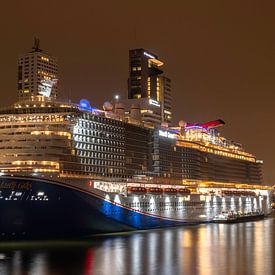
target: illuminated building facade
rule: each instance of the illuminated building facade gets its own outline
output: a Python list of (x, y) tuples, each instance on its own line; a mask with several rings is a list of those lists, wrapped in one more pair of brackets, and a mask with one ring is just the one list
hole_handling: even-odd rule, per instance
[(159, 60), (157, 56), (143, 49), (135, 49), (129, 51), (129, 68), (128, 91), (128, 99), (136, 103), (140, 104), (141, 108), (142, 118), (143, 121), (150, 123), (154, 125), (159, 125), (163, 122), (171, 122), (172, 115), (171, 108), (171, 80), (164, 76), (161, 68), (164, 63)]
[(171, 123), (172, 117), (172, 104), (171, 85), (171, 79), (170, 79), (165, 76), (160, 76), (160, 94), (161, 110), (162, 122), (166, 122), (169, 124)]
[(47, 97), (56, 98), (58, 92), (57, 85), (58, 73), (57, 58), (53, 56), (47, 55), (44, 51), (40, 49), (40, 44), (38, 39), (35, 39), (33, 48), (29, 53), (19, 56), (18, 61), (18, 99), (21, 100), (28, 99), (32, 96), (42, 95)]

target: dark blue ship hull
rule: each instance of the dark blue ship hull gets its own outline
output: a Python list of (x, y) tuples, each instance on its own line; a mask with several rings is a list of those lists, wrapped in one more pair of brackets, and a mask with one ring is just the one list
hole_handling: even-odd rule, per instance
[(0, 179), (0, 239), (4, 240), (11, 239), (54, 239), (81, 238), (89, 236), (93, 234), (126, 231), (140, 229), (148, 229), (171, 226), (181, 225), (186, 224), (182, 221), (167, 219), (138, 212), (113, 202), (107, 200), (91, 192), (67, 185), (63, 183), (34, 178), (14, 177), (2, 177)]

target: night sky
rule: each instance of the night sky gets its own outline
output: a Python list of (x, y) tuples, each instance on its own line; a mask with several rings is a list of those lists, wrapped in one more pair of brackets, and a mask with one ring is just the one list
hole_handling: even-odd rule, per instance
[(165, 74), (173, 80), (173, 101), (174, 123), (180, 119), (190, 122), (200, 122), (220, 118), (227, 122), (222, 131), (224, 135), (243, 144), (245, 148), (264, 161), (264, 178), (266, 184), (275, 184), (275, 111), (274, 107), (275, 91), (275, 1), (269, 1), (160, 1), (80, 1), (11, 1), (1, 3), (0, 28), (1, 32), (0, 57), (1, 105), (12, 104), (16, 99), (17, 77), (17, 55), (30, 51), (34, 35), (41, 39), (41, 47), (59, 58), (61, 89), (61, 96), (71, 99), (77, 103), (81, 97), (89, 99), (92, 105), (99, 106), (106, 100), (111, 100), (115, 92), (125, 97), (127, 92), (128, 62), (128, 50), (132, 48), (144, 48), (158, 55), (165, 63)]

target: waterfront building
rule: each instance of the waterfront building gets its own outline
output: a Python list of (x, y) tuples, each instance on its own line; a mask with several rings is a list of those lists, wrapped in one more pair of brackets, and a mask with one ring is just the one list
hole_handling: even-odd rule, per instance
[(165, 122), (169, 124), (167, 125), (170, 125), (172, 120), (172, 104), (171, 83), (171, 79), (165, 76), (160, 76), (160, 94), (161, 112), (161, 116), (162, 122)]
[(48, 54), (41, 49), (39, 39), (35, 38), (33, 47), (30, 52), (19, 56), (18, 61), (18, 99), (21, 100), (28, 99), (32, 96), (42, 95), (49, 96), (53, 98), (57, 97), (58, 90), (57, 85), (58, 75), (58, 71), (57, 58)]
[(128, 91), (128, 98), (133, 104), (140, 104), (142, 121), (150, 123), (154, 126), (159, 125), (163, 122), (171, 122), (172, 115), (171, 100), (171, 80), (163, 75), (162, 67), (164, 64), (157, 56), (144, 49), (135, 49), (129, 51), (129, 68)]

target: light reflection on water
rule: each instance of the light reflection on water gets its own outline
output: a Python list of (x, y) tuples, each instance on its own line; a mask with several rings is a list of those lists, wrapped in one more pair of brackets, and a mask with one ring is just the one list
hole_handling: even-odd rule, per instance
[(83, 242), (45, 242), (6, 244), (0, 244), (0, 258), (7, 257), (0, 260), (0, 274), (23, 275), (27, 274), (36, 275), (83, 274), (87, 275), (106, 274), (199, 274), (207, 275), (214, 274), (274, 274), (275, 270), (273, 262), (275, 258), (275, 239), (272, 234), (275, 230), (275, 218), (270, 218), (261, 221), (235, 224), (212, 224), (188, 227), (174, 228), (159, 230), (136, 232), (129, 234), (109, 236), (102, 237)]

